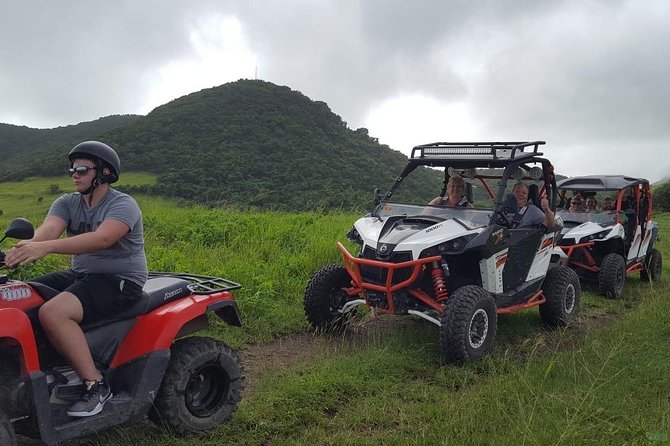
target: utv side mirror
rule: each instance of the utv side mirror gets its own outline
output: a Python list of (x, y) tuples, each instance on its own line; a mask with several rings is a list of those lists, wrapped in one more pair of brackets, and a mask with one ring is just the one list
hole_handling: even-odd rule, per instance
[(9, 226), (5, 232), (5, 237), (2, 239), (8, 238), (12, 238), (25, 240), (26, 239), (30, 239), (34, 237), (34, 230), (33, 226), (30, 221), (24, 218), (16, 218), (11, 222)]
[(379, 188), (375, 188), (373, 194), (373, 202), (374, 206), (376, 206), (380, 204), (381, 200), (381, 193)]

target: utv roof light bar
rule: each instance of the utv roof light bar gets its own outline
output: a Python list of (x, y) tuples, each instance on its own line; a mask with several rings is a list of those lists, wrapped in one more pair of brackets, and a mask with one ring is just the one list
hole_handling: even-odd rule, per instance
[[(489, 159), (493, 160), (504, 159), (512, 160), (540, 155), (543, 153), (538, 152), (538, 147), (545, 144), (545, 141), (533, 141), (530, 142), (439, 142), (415, 146), (412, 150), (411, 159), (429, 158), (472, 159)], [(533, 148), (532, 152), (525, 152), (526, 148)]]

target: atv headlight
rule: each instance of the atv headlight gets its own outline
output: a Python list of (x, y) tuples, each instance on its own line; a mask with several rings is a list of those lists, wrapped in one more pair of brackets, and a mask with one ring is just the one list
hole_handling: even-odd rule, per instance
[(351, 242), (361, 245), (363, 244), (363, 242), (362, 238), (359, 233), (355, 227), (352, 227), (348, 232), (346, 236)]

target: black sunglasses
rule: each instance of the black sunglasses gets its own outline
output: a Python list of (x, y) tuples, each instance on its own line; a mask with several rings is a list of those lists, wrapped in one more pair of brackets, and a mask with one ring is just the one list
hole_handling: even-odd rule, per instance
[(71, 176), (75, 174), (76, 173), (82, 175), (86, 175), (89, 171), (90, 170), (97, 170), (97, 168), (95, 167), (83, 166), (79, 166), (77, 167), (69, 168), (68, 171)]

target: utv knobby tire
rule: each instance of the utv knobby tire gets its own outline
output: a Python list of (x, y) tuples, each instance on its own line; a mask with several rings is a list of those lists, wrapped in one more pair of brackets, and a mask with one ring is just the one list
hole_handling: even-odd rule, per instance
[(171, 358), (153, 407), (149, 415), (156, 424), (166, 426), (179, 435), (206, 430), (221, 424), (228, 420), (236, 410), (241, 398), (244, 385), (244, 368), (237, 354), (224, 343), (207, 338), (191, 337), (174, 342), (171, 351)]
[(545, 302), (539, 306), (540, 315), (543, 323), (550, 327), (559, 327), (564, 326), (571, 322), (576, 316), (579, 310), (581, 291), (579, 277), (572, 269), (562, 266), (558, 266), (548, 270), (542, 288), (545, 299)]
[(601, 264), (601, 269), (598, 274), (598, 284), (600, 293), (610, 299), (618, 299), (622, 298), (626, 274), (626, 265), (624, 257), (616, 253), (610, 253), (605, 256)]
[(660, 251), (656, 249), (652, 249), (647, 255), (645, 259), (644, 269), (640, 270), (640, 279), (647, 282), (650, 278), (652, 281), (656, 281), (660, 279), (662, 274), (662, 255)]
[(326, 266), (314, 273), (307, 285), (304, 297), (304, 308), (307, 320), (315, 329), (327, 331), (337, 331), (343, 329), (352, 313), (342, 313), (341, 310), (346, 302), (352, 299), (342, 288), (351, 287), (351, 277), (344, 266), (337, 264), (332, 264)]
[(12, 424), (2, 410), (0, 408), (0, 445), (7, 446), (17, 446), (17, 441), (16, 436)]
[(497, 330), (497, 314), (495, 301), (492, 295), (481, 287), (471, 285), (458, 288), (447, 300), (444, 313), (440, 316), (440, 341), (445, 360), (450, 363), (461, 363), (478, 360), (487, 355), (492, 350)]

